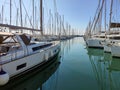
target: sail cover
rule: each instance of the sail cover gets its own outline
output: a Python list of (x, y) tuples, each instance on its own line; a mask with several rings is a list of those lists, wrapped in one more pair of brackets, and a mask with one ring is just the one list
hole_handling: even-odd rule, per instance
[(120, 23), (110, 23), (110, 28), (120, 28)]

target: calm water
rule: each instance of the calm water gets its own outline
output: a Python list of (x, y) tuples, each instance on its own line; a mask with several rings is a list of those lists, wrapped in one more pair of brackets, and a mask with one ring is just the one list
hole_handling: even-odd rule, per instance
[(104, 50), (94, 49), (90, 49), (86, 48), (84, 40), (80, 37), (81, 38), (76, 38), (71, 40), (65, 41), (61, 43), (61, 54), (60, 52), (61, 58), (57, 57), (55, 61), (46, 68), (44, 68), (44, 69), (24, 76), (10, 82), (5, 86), (0, 88), (0, 90), (120, 90), (120, 59), (113, 59), (110, 54), (107, 54), (102, 51)]

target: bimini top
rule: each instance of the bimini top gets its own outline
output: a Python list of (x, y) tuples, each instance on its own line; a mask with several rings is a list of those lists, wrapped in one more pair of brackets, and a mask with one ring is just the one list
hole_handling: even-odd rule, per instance
[[(28, 36), (26, 36), (26, 34), (23, 34), (23, 33), (8, 33), (8, 32), (0, 32), (0, 44), (2, 44), (4, 41), (9, 38), (12, 38), (12, 39), (15, 40), (15, 39), (13, 39), (14, 37), (13, 36), (17, 36), (17, 40), (18, 42), (21, 42), (21, 40), (24, 42), (25, 45), (29, 45), (30, 44), (31, 38), (28, 38)], [(20, 39), (22, 39), (20, 40)], [(15, 41), (16, 42), (16, 41)]]

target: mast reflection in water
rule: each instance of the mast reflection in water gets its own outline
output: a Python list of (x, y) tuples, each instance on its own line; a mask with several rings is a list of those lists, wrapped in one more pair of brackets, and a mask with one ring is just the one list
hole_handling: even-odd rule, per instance
[[(113, 58), (112, 59), (111, 54), (103, 53), (105, 52), (101, 49), (97, 49), (87, 48), (84, 41), (82, 37), (78, 37), (70, 40), (62, 41), (61, 44), (61, 54), (60, 52), (61, 58), (54, 59), (54, 63), (47, 65), (47, 67), (43, 67), (42, 70), (35, 71), (10, 82), (6, 85), (4, 87), (0, 87), (0, 90), (120, 90), (120, 58)], [(61, 61), (61, 63), (59, 66), (59, 61)]]
[(111, 54), (109, 53), (104, 53), (104, 51), (99, 49), (97, 49), (87, 48), (88, 54), (93, 70), (95, 76), (99, 86), (100, 90), (120, 90), (120, 80), (119, 75), (120, 77), (120, 59), (118, 58), (112, 58)]
[(41, 69), (38, 69), (37, 67), (37, 69), (33, 71), (28, 73), (28, 74), (23, 76), (23, 75), (13, 80), (12, 80), (6, 85), (2, 87), (0, 87), (0, 90), (45, 90), (46, 86), (48, 89), (49, 86), (49, 90), (53, 90), (54, 87), (47, 85), (46, 85), (46, 81), (51, 78), (53, 79), (49, 80), (49, 82), (53, 83), (50, 85), (53, 85), (57, 83), (57, 76), (59, 71), (57, 70), (59, 66), (60, 62), (60, 59), (58, 55), (57, 57), (53, 58), (55, 59), (45, 65), (39, 68)]

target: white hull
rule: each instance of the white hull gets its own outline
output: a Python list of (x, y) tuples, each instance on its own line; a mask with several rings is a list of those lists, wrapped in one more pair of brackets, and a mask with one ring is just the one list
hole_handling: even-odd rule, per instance
[(103, 45), (101, 43), (104, 39), (91, 38), (89, 39), (87, 39), (87, 43), (88, 47), (99, 48), (103, 48)]
[(104, 52), (111, 53), (111, 46), (107, 45), (104, 45)]
[(120, 45), (114, 45), (111, 47), (111, 51), (112, 57), (120, 57)]
[(20, 73), (22, 73), (22, 72), (27, 70), (35, 66), (44, 62), (48, 61), (49, 58), (52, 57), (59, 52), (60, 47), (59, 44), (45, 49), (39, 50), (41, 51), (28, 56), (26, 56), (20, 59), (14, 60), (8, 63), (2, 65), (3, 70), (8, 73), (9, 76), (12, 77)]
[(119, 43), (119, 40), (112, 40), (106, 39), (105, 43), (104, 44), (104, 52), (112, 53), (111, 52), (111, 48), (114, 44)]
[(106, 39), (103, 44), (104, 46), (104, 52), (111, 53), (111, 51), (112, 41), (108, 39)]

